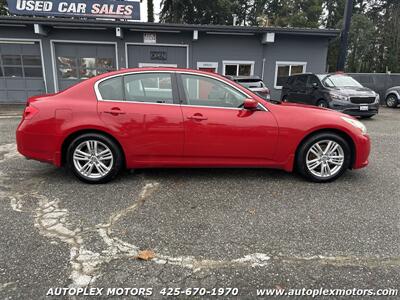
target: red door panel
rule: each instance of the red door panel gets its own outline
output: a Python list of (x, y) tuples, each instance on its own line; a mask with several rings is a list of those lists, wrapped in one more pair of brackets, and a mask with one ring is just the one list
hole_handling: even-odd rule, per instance
[(184, 135), (182, 111), (179, 105), (173, 105), (149, 103), (126, 102), (98, 101), (98, 112), (101, 119), (110, 128), (119, 134), (125, 143), (126, 153), (128, 161), (133, 162), (148, 161), (175, 161), (181, 159), (183, 154), (183, 141)]
[(273, 160), (277, 144), (278, 136), (278, 129), (276, 121), (272, 114), (266, 111), (250, 111), (242, 109), (233, 109), (206, 107), (186, 106), (182, 106), (182, 110), (184, 119), (185, 135), (184, 157), (188, 158), (204, 160), (211, 159), (217, 159), (231, 161), (239, 160), (251, 162), (257, 160)]

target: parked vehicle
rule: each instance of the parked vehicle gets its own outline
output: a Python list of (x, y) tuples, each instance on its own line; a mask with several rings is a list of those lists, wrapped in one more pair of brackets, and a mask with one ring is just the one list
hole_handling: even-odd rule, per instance
[(307, 104), (333, 109), (350, 115), (365, 118), (369, 118), (377, 114), (379, 110), (379, 95), (370, 89), (363, 86), (353, 78), (345, 74), (315, 74), (307, 73), (290, 76), (282, 89), (281, 97), (282, 101)]
[(256, 76), (226, 76), (230, 79), (238, 83), (246, 88), (250, 90), (259, 96), (267, 100), (270, 100), (270, 91), (266, 86), (260, 77)]
[(311, 181), (324, 182), (335, 180), (348, 169), (357, 169), (367, 166), (370, 149), (370, 140), (364, 125), (353, 118), (334, 111), (302, 105), (290, 104), (278, 104), (267, 101), (242, 86), (219, 75), (193, 70), (170, 68), (123, 69), (94, 77), (57, 94), (38, 96), (29, 98), (16, 134), (18, 151), (28, 158), (51, 163), (59, 167), (67, 165), (80, 180), (90, 183), (103, 183), (112, 179), (124, 168), (181, 167), (261, 167), (282, 169), (288, 171), (296, 170)]
[(392, 108), (396, 108), (400, 103), (400, 86), (396, 86), (388, 89), (385, 94), (385, 101), (387, 106)]

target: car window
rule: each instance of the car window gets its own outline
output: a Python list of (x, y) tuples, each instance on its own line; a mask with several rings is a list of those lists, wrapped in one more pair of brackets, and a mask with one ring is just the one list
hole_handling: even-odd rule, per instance
[(297, 76), (296, 75), (295, 80), (293, 84), (293, 88), (297, 89), (301, 89), (305, 88), (307, 79), (307, 76)]
[(317, 77), (313, 75), (309, 75), (307, 81), (307, 86), (305, 87), (310, 88), (312, 88), (314, 84), (315, 84), (319, 85), (319, 81)]
[(228, 107), (237, 108), (241, 106), (247, 97), (242, 93), (222, 82), (218, 80), (202, 76), (182, 74), (182, 80), (186, 98), (189, 105), (220, 107)]
[(116, 100), (123, 101), (124, 99), (123, 91), (122, 76), (118, 76), (118, 77), (111, 78), (103, 81), (99, 83), (98, 88), (101, 96), (103, 100)]
[(237, 80), (237, 84), (238, 83), (243, 86), (247, 88), (264, 88), (265, 86), (265, 84), (260, 80)]
[(289, 87), (291, 87), (293, 83), (295, 78), (291, 76), (290, 77), (289, 76), (285, 85), (284, 83), (284, 86)]
[(124, 75), (125, 97), (126, 101), (148, 102), (153, 103), (173, 103), (173, 97), (171, 75), (167, 73), (144, 73), (140, 74)]
[(328, 87), (362, 87), (362, 85), (350, 76), (343, 75), (337, 74), (339, 75), (331, 75), (326, 77), (323, 82)]

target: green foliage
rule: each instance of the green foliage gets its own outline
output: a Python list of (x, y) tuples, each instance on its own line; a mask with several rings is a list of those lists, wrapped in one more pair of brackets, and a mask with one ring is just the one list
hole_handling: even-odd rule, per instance
[(232, 23), (233, 2), (228, 0), (204, 0), (200, 1), (190, 0), (162, 0), (162, 8), (160, 16), (161, 22), (174, 23), (207, 24), (227, 24)]
[(0, 0), (0, 15), (8, 15), (8, 10), (6, 8), (7, 5), (6, 0)]
[(154, 22), (154, 5), (153, 0), (147, 0), (147, 8), (148, 22)]
[[(232, 24), (232, 14), (237, 14), (239, 24), (258, 26), (273, 26), (318, 28), (323, 27), (341, 29), (345, 7), (346, 0), (212, 0), (162, 0), (161, 21), (175, 23), (210, 24)], [(384, 72), (388, 70), (395, 72), (400, 72), (400, 0), (353, 0), (353, 15), (349, 38), (349, 45), (346, 72)], [(335, 71), (336, 63), (339, 52), (339, 38), (330, 42), (328, 58), (328, 65), (331, 71)]]

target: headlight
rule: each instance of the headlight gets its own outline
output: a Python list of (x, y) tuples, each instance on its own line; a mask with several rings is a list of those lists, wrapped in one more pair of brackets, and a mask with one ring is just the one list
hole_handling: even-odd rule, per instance
[(350, 99), (348, 97), (338, 93), (330, 92), (329, 94), (332, 99), (332, 100), (347, 101)]
[(380, 101), (380, 96), (377, 92), (376, 94), (375, 103), (379, 103)]
[(357, 128), (360, 129), (362, 134), (365, 135), (367, 134), (367, 129), (364, 124), (357, 120), (351, 118), (345, 117), (341, 117), (343, 120)]

